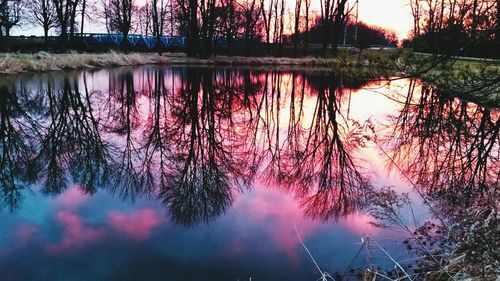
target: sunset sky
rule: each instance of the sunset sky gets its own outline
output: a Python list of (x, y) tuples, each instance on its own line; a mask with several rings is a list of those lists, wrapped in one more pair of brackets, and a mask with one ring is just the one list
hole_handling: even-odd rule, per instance
[(408, 0), (359, 0), (359, 15), (360, 19), (371, 25), (376, 25), (396, 31), (399, 39), (403, 39), (407, 37), (412, 28), (412, 18)]
[[(406, 38), (411, 30), (412, 21), (410, 8), (407, 0), (359, 0), (359, 16), (360, 20), (365, 22), (370, 25), (375, 25), (394, 30), (400, 40)], [(13, 30), (12, 35), (42, 35), (43, 33), (41, 28), (30, 28), (24, 27), (23, 29), (17, 28)], [(86, 32), (93, 32), (97, 33), (106, 31), (102, 25), (93, 23), (95, 24), (85, 26)], [(319, 0), (313, 0), (311, 10), (319, 11)], [(295, 1), (291, 0), (287, 0), (289, 3), (289, 10), (293, 12), (293, 6), (295, 5)], [(139, 4), (145, 0), (137, 0), (136, 3)], [(355, 0), (348, 0), (354, 4)]]

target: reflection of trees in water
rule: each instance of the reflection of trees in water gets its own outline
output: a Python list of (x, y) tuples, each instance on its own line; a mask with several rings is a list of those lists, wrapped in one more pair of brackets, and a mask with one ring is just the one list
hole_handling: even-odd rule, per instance
[(83, 86), (85, 90), (81, 92), (78, 87), (78, 81), (65, 77), (60, 86), (49, 79), (41, 91), (31, 91), (28, 86), (20, 84), (17, 88), (2, 87), (1, 118), (1, 126), (2, 154), (0, 168), (4, 201), (12, 208), (18, 203), (20, 185), (28, 183), (41, 183), (45, 193), (57, 194), (64, 190), (68, 183), (70, 175), (74, 181), (82, 184), (86, 192), (94, 192), (96, 187), (105, 183), (108, 176), (108, 147), (105, 141), (101, 138), (99, 128), (99, 120), (95, 118), (91, 103), (91, 94), (87, 89), (85, 82)]
[(428, 191), (434, 194), (445, 192), (450, 195), (455, 195), (452, 199), (459, 200), (465, 196), (469, 199), (475, 193), (496, 192), (498, 187), (500, 171), (499, 154), (500, 126), (496, 113), (485, 108), (449, 97), (432, 86), (425, 84), (421, 85), (412, 80), (404, 107), (396, 118), (391, 144), (393, 145), (395, 163), (401, 168), (404, 173)]
[(303, 200), (303, 204), (306, 208), (306, 214), (317, 217), (329, 218), (349, 214), (359, 206), (364, 198), (363, 193), (367, 186), (367, 182), (361, 175), (351, 155), (355, 147), (360, 144), (353, 138), (347, 139), (350, 128), (340, 112), (340, 101), (342, 93), (342, 86), (339, 82), (340, 77), (330, 77), (325, 80), (334, 82), (319, 88), (313, 115), (310, 126), (305, 130), (304, 139), (300, 142), (303, 146), (296, 160), (292, 174), (297, 176), (297, 182), (302, 186), (309, 186), (305, 189), (309, 194), (309, 189), (314, 188), (312, 196), (306, 196)]
[[(334, 218), (350, 213), (362, 203), (363, 198), (362, 193), (367, 188), (367, 183), (358, 170), (351, 154), (359, 142), (357, 138), (347, 138), (353, 128), (349, 127), (347, 119), (342, 116), (340, 108), (340, 101), (342, 94), (342, 87), (341, 78), (332, 74), (320, 78), (321, 82), (316, 81), (315, 87), (318, 91), (311, 95), (311, 89), (306, 87), (306, 78), (293, 74), (291, 78), (289, 93), (282, 93), (283, 87), (282, 75), (278, 73), (266, 74), (265, 85), (270, 85), (264, 88), (259, 101), (255, 106), (258, 116), (254, 125), (253, 144), (260, 143), (261, 147), (252, 150), (256, 157), (264, 163), (263, 174), (268, 181), (277, 183), (295, 193), (308, 216), (325, 219)], [(306, 95), (311, 96), (314, 103), (313, 113), (304, 113)], [(289, 102), (289, 113), (281, 113), (282, 104)], [(313, 114), (307, 117), (312, 120), (307, 124), (303, 114)], [(282, 124), (287, 123), (287, 128), (279, 128)]]
[(109, 171), (108, 159), (109, 155), (108, 146), (100, 134), (99, 121), (94, 115), (91, 100), (91, 94), (87, 88), (86, 82), (84, 82), (84, 92), (80, 92), (78, 82), (65, 76), (62, 89), (53, 89), (49, 86), (46, 92), (47, 98), (47, 107), (48, 123), (41, 132), (40, 147), (36, 160), (41, 169), (39, 173), (39, 178), (45, 178), (44, 187), (45, 192), (57, 194), (66, 186), (68, 171), (76, 182), (81, 183), (87, 192), (95, 192), (97, 186), (103, 185), (106, 181)]
[[(153, 71), (146, 70), (139, 74), (146, 77), (140, 91), (143, 96), (147, 97), (147, 106), (141, 105), (144, 112), (138, 113), (139, 104), (126, 102), (119, 93), (134, 91), (134, 76), (130, 73), (120, 76), (121, 80), (130, 80), (117, 84), (122, 86), (110, 88), (109, 104), (115, 104), (111, 116), (122, 116), (125, 110), (124, 118), (110, 118), (107, 122), (107, 126), (114, 133), (114, 128), (127, 128), (119, 133), (122, 137), (116, 158), (116, 170), (120, 176), (115, 180), (119, 183), (116, 191), (126, 198), (142, 193), (155, 194), (167, 205), (174, 220), (183, 224), (190, 224), (199, 221), (207, 221), (225, 212), (233, 204), (234, 192), (249, 184), (253, 171), (246, 166), (247, 154), (238, 149), (244, 145), (237, 143), (245, 139), (235, 128), (241, 121), (233, 116), (242, 108), (239, 93), (235, 93), (236, 89), (227, 85), (227, 79), (218, 79), (211, 69), (200, 70), (188, 68), (180, 74), (181, 81), (171, 78), (161, 69)], [(121, 122), (138, 124), (142, 121), (144, 125), (128, 127)], [(132, 120), (127, 120), (126, 114), (137, 114)]]
[(186, 80), (179, 93), (171, 98), (172, 108), (168, 141), (171, 146), (170, 162), (173, 168), (168, 183), (161, 188), (160, 196), (164, 203), (168, 205), (175, 220), (183, 224), (189, 224), (201, 220), (206, 221), (223, 213), (229, 208), (234, 198), (234, 192), (249, 183), (248, 174), (244, 156), (237, 151), (238, 144), (242, 136), (237, 133), (231, 123), (232, 108), (226, 103), (228, 93), (216, 90), (213, 70), (188, 68), (185, 75)]
[(0, 150), (1, 154), (0, 161), (0, 208), (4, 202), (11, 210), (16, 207), (21, 196), (21, 190), (25, 185), (33, 180), (34, 166), (30, 164), (36, 150), (31, 145), (36, 135), (36, 127), (29, 125), (34, 125), (34, 121), (22, 107), (22, 103), (31, 104), (38, 102), (28, 93), (16, 91), (15, 87), (1, 86), (0, 89)]
[[(17, 116), (31, 105), (18, 98), (20, 105), (15, 106), (16, 115), (11, 114), (2, 103), (2, 118), (14, 118), (14, 122), (22, 122), (28, 131), (20, 131), (21, 126), (11, 126), (11, 130), (2, 128), (2, 133), (17, 133), (20, 142), (7, 141), (6, 145), (16, 146), (11, 150), (27, 156), (11, 158), (22, 164), (2, 164), (2, 175), (13, 175), (12, 169), (26, 169), (23, 163), (36, 163), (37, 170), (33, 179), (43, 178), (43, 191), (56, 194), (64, 190), (70, 174), (88, 192), (94, 192), (97, 186), (109, 186), (111, 190), (124, 198), (132, 198), (141, 194), (158, 197), (169, 209), (175, 221), (187, 225), (200, 221), (208, 221), (222, 214), (231, 206), (237, 192), (243, 190), (259, 175), (259, 179), (278, 185), (295, 194), (307, 215), (316, 218), (329, 219), (348, 214), (362, 204), (364, 190), (368, 184), (359, 171), (352, 154), (363, 142), (364, 127), (343, 116), (344, 81), (334, 74), (305, 74), (226, 69), (220, 70), (198, 68), (160, 69), (151, 67), (132, 71), (122, 69), (111, 73), (107, 93), (88, 91), (86, 74), (78, 78), (66, 74), (60, 81), (46, 84), (35, 94), (44, 96), (41, 108), (36, 112), (27, 114), (33, 122), (27, 122)], [(12, 183), (3, 185), (17, 190)], [(352, 81), (353, 87), (361, 86)]]
[(108, 96), (105, 102), (107, 109), (105, 110), (106, 116), (104, 128), (112, 134), (118, 136), (120, 142), (116, 144), (117, 149), (113, 151), (113, 180), (112, 191), (119, 194), (125, 198), (133, 198), (138, 194), (145, 192), (145, 175), (141, 172), (140, 168), (137, 164), (140, 160), (139, 156), (140, 152), (139, 144), (134, 140), (134, 132), (140, 128), (140, 115), (137, 106), (137, 102), (138, 94), (134, 87), (134, 78), (133, 74), (130, 70), (110, 72), (108, 92)]

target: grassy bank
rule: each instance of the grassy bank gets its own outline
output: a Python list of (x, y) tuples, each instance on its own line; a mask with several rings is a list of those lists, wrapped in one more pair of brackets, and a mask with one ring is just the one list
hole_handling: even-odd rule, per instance
[(312, 68), (316, 70), (332, 70), (342, 74), (360, 79), (379, 79), (383, 77), (414, 77), (421, 78), (432, 83), (456, 96), (475, 102), (488, 105), (500, 109), (500, 61), (472, 60), (465, 58), (446, 58), (415, 54), (400, 49), (396, 50), (363, 50), (361, 54), (355, 51), (343, 49), (337, 57), (306, 57), (298, 58), (276, 57), (265, 57), (217, 56), (206, 59), (191, 58), (179, 53), (166, 53), (162, 55), (155, 53), (118, 53), (82, 54), (78, 53), (56, 54), (41, 52), (34, 54), (0, 54), (0, 74), (12, 74), (81, 69), (114, 67), (121, 66), (135, 66), (151, 64), (160, 65), (234, 66), (271, 66), (289, 69)]
[(454, 96), (490, 107), (496, 108), (500, 108), (500, 61), (483, 59), (458, 57), (436, 56), (408, 53), (398, 59), (398, 72), (407, 77), (417, 77), (438, 87), (441, 91), (449, 96)]
[(316, 58), (312, 57), (298, 58), (254, 57), (242, 57), (236, 56), (232, 57), (222, 56), (218, 56), (208, 59), (187, 58), (184, 54), (174, 53), (168, 53), (161, 55), (154, 53), (132, 53), (126, 54), (113, 52), (98, 54), (81, 54), (77, 53), (61, 54), (53, 54), (41, 52), (36, 54), (0, 54), (0, 74), (11, 74), (52, 71), (81, 69), (88, 68), (100, 68), (122, 66), (136, 66), (149, 64), (166, 65), (237, 65), (260, 66), (266, 65), (279, 66), (297, 66), (320, 67), (329, 67), (338, 63), (338, 59), (332, 58)]
[(363, 52), (361, 56), (343, 50), (338, 57), (303, 57), (299, 58), (281, 57), (265, 57), (217, 56), (206, 59), (191, 58), (179, 53), (166, 53), (162, 55), (155, 53), (115, 53), (115, 52), (95, 54), (76, 53), (56, 54), (41, 52), (34, 54), (26, 54), (0, 53), (0, 74), (12, 74), (81, 69), (90, 68), (101, 68), (123, 66), (136, 66), (149, 64), (164, 65), (188, 65), (211, 66), (267, 66), (303, 68), (312, 68), (320, 70), (333, 70), (358, 77), (371, 78), (383, 76), (393, 76), (398, 74), (395, 67), (397, 59), (401, 54), (397, 52)]

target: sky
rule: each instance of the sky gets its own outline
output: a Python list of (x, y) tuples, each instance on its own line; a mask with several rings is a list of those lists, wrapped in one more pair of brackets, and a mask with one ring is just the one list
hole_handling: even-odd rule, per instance
[[(359, 0), (359, 19), (364, 22), (370, 25), (374, 25), (395, 31), (399, 40), (406, 38), (410, 32), (412, 27), (412, 22), (411, 11), (409, 5), (409, 0)], [(41, 28), (33, 27), (24, 27), (11, 30), (13, 35), (43, 35), (43, 32)], [(87, 25), (85, 32), (93, 33), (105, 32), (104, 27), (97, 24)], [(319, 0), (313, 0), (311, 9), (319, 11)], [(294, 0), (285, 0), (289, 2), (290, 10), (293, 11)], [(146, 0), (137, 0), (137, 3), (143, 2)], [(354, 0), (349, 0), (350, 2), (354, 2)]]
[(375, 25), (394, 30), (399, 38), (397, 39), (405, 39), (411, 31), (412, 27), (412, 20), (411, 11), (408, 0), (359, 0), (359, 18), (363, 21), (371, 25)]

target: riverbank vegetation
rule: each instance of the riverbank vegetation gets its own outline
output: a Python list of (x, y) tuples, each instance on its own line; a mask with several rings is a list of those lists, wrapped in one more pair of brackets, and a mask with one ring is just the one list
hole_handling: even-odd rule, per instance
[[(408, 233), (407, 247), (418, 256), (416, 279), (431, 280), (495, 280), (500, 273), (498, 213), (499, 157), (498, 151), (500, 125), (496, 109), (500, 108), (500, 62), (490, 58), (500, 58), (500, 2), (485, 0), (425, 0), (407, 0), (413, 15), (413, 32), (402, 44), (409, 49), (396, 49), (395, 33), (358, 23), (358, 1), (319, 1), (316, 13), (311, 10), (311, 0), (297, 0), (291, 5), (284, 0), (144, 0), (140, 6), (133, 0), (0, 0), (0, 50), (7, 52), (0, 55), (0, 74), (7, 74), (145, 65), (171, 65), (306, 68), (327, 71), (365, 81), (417, 78), (421, 92), (413, 96), (409, 93), (402, 113), (393, 121), (401, 123), (400, 142), (388, 147), (401, 150), (399, 159), (415, 157), (407, 166), (396, 165), (417, 190), (428, 190), (421, 195), (430, 209), (440, 208), (435, 221), (409, 227), (401, 221), (395, 208), (406, 203), (383, 194), (376, 218), (392, 220)], [(92, 46), (85, 45), (85, 30), (90, 24), (101, 27), (115, 39), (105, 43), (95, 40), (94, 44), (112, 52), (90, 53)], [(27, 37), (17, 41), (9, 37), (12, 29), (22, 26), (38, 26), (44, 29), (44, 37), (33, 50)], [(181, 49), (185, 54), (165, 52), (167, 46), (160, 39), (166, 34), (183, 39)], [(143, 40), (142, 48), (152, 53), (121, 53), (115, 50), (133, 51), (138, 46), (126, 36), (134, 33), (150, 36)], [(375, 50), (369, 48), (375, 44), (392, 48)], [(332, 99), (325, 112), (330, 111), (335, 103)], [(49, 38), (50, 30), (56, 31), (56, 36)], [(199, 89), (199, 82), (188, 88)], [(14, 53), (10, 51), (33, 52), (29, 54)], [(465, 56), (485, 57), (491, 59), (477, 59)], [(329, 89), (322, 89), (323, 93), (331, 93)], [(324, 139), (330, 137), (328, 128)]]
[(312, 68), (325, 71), (335, 71), (344, 75), (364, 80), (377, 80), (381, 78), (408, 77), (414, 77), (421, 78), (459, 96), (477, 102), (497, 107), (500, 103), (499, 79), (500, 75), (500, 62), (493, 60), (472, 60), (468, 58), (460, 58), (444, 56), (434, 56), (423, 54), (416, 54), (403, 49), (389, 50), (363, 50), (341, 49), (337, 56), (292, 58), (288, 57), (252, 57), (230, 56), (216, 56), (205, 59), (192, 58), (180, 53), (127, 53), (129, 54), (114, 52), (93, 54), (87, 53), (75, 53), (55, 54), (40, 52), (33, 54), (5, 53), (0, 55), (0, 74), (11, 74), (92, 68), (99, 68), (123, 66), (134, 66), (150, 64), (163, 65), (232, 66), (264, 66), (306, 68)]

